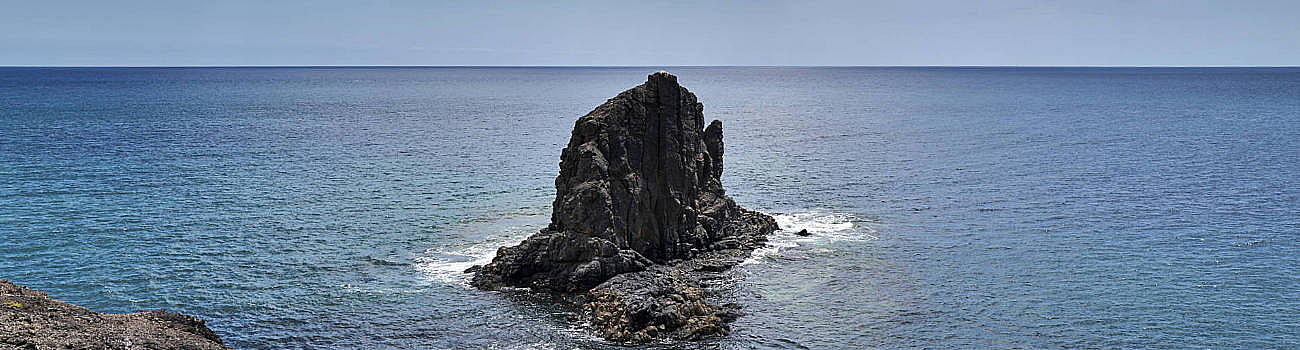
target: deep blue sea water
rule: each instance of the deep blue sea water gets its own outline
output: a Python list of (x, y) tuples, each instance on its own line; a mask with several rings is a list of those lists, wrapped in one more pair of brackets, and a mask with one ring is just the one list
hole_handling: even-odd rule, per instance
[[(738, 349), (931, 348), (1300, 349), (1300, 68), (761, 68), (669, 67), (704, 102), (706, 118), (724, 120), (727, 152), (724, 186), (741, 205), (774, 214), (786, 228), (811, 230), (810, 239), (777, 232), (771, 246), (731, 273), (734, 287), (717, 292), (745, 308), (731, 336), (699, 343), (648, 346)], [(333, 348), (612, 348), (569, 320), (567, 308), (543, 298), (471, 290), (462, 270), (547, 224), (559, 155), (575, 119), (619, 92), (638, 84), (659, 67), (638, 68), (0, 68), (0, 276), (99, 311), (126, 312), (159, 308), (200, 316), (230, 345), (240, 349)]]

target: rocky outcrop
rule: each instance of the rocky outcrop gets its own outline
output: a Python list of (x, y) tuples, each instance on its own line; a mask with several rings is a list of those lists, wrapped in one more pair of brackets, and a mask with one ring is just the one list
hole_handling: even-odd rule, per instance
[(642, 342), (663, 336), (679, 339), (694, 340), (725, 333), (729, 330), (726, 323), (737, 316), (736, 305), (718, 306), (705, 301), (705, 291), (701, 286), (701, 282), (681, 269), (655, 267), (650, 270), (620, 275), (588, 292), (588, 301), (583, 307), (591, 322), (598, 330), (601, 336), (609, 340), (631, 342)]
[(647, 81), (614, 97), (576, 121), (569, 144), (563, 149), (550, 225), (516, 246), (500, 248), (490, 264), (471, 268), (473, 285), (485, 289), (527, 288), (532, 290), (556, 292), (586, 292), (591, 303), (585, 307), (606, 338), (617, 340), (642, 340), (666, 334), (684, 339), (726, 332), (725, 317), (716, 316), (723, 309), (706, 303), (690, 275), (696, 271), (722, 271), (739, 262), (743, 256), (764, 243), (766, 235), (779, 228), (770, 216), (740, 208), (724, 191), (720, 180), (723, 169), (722, 123), (715, 120), (705, 126), (702, 106), (692, 93), (679, 85), (675, 76), (663, 71), (650, 75)]
[(227, 349), (216, 334), (205, 326), (203, 321), (190, 316), (156, 310), (127, 314), (111, 314), (97, 313), (82, 307), (51, 299), (46, 293), (14, 284), (6, 280), (0, 280), (0, 349)]

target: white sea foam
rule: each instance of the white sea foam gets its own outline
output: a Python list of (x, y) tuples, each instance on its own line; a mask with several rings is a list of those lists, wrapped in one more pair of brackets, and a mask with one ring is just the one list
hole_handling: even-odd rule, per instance
[[(818, 210), (812, 210), (801, 212), (783, 214), (779, 213), (771, 215), (782, 229), (770, 235), (766, 246), (755, 250), (750, 257), (741, 265), (757, 263), (780, 255), (782, 250), (808, 244), (827, 243), (842, 241), (871, 240), (877, 239), (875, 231), (868, 226), (855, 224), (857, 220), (851, 215)], [(809, 236), (799, 236), (794, 233), (807, 229)]]
[(494, 254), (495, 247), (489, 247), (481, 244), (453, 251), (440, 251), (432, 249), (425, 253), (430, 255), (416, 258), (416, 269), (424, 273), (432, 279), (452, 284), (468, 285), (470, 274), (463, 272), (474, 265), (482, 265), (490, 262)]
[[(475, 231), (489, 239), (466, 246), (454, 247), (437, 247), (429, 249), (424, 256), (415, 259), (415, 268), (431, 279), (450, 284), (467, 286), (471, 275), (463, 272), (470, 267), (489, 263), (499, 247), (517, 245), (529, 235), (536, 232), (544, 223), (536, 217), (506, 219), (484, 225), (480, 223)], [(853, 240), (875, 240), (874, 231), (869, 226), (855, 224), (856, 219), (852, 215), (816, 210), (772, 215), (782, 230), (771, 234), (765, 247), (757, 249), (742, 265), (757, 263), (780, 255), (782, 250), (808, 244)], [(794, 233), (805, 228), (811, 236), (798, 236)]]
[(415, 258), (415, 268), (431, 279), (455, 285), (467, 286), (471, 275), (464, 271), (475, 265), (483, 265), (490, 262), (499, 247), (516, 245), (523, 241), (527, 236), (537, 231), (541, 227), (536, 224), (537, 217), (531, 217), (509, 219), (484, 225), (478, 225), (478, 229), (469, 231), (477, 231), (490, 239), (466, 246), (456, 247), (437, 247), (427, 250), (425, 256)]

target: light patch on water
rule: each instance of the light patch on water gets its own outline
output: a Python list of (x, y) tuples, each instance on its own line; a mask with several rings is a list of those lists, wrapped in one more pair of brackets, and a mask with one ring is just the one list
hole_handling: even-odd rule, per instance
[[(767, 245), (756, 250), (741, 265), (752, 264), (780, 256), (782, 250), (803, 245), (830, 243), (844, 241), (873, 240), (878, 239), (874, 234), (875, 230), (868, 226), (855, 224), (856, 219), (848, 214), (814, 210), (809, 211), (784, 214), (780, 213), (771, 214), (782, 230), (769, 235)], [(799, 236), (795, 233), (805, 229), (809, 232), (810, 236)]]

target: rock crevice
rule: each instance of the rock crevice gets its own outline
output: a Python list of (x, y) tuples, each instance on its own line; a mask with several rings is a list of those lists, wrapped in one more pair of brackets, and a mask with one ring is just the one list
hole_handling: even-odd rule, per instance
[[(694, 94), (679, 85), (675, 76), (663, 71), (650, 75), (645, 83), (623, 92), (577, 120), (568, 144), (562, 152), (550, 225), (514, 247), (501, 247), (491, 263), (471, 269), (473, 286), (486, 289), (522, 288), (554, 292), (585, 292), (594, 304), (583, 309), (608, 314), (615, 305), (629, 306), (628, 301), (645, 299), (634, 293), (698, 285), (681, 266), (692, 260), (721, 259), (705, 265), (729, 267), (740, 260), (732, 259), (762, 245), (766, 235), (779, 228), (770, 216), (740, 208), (724, 191), (720, 180), (723, 169), (722, 122), (704, 123), (703, 107)], [(725, 331), (725, 318), (709, 316), (723, 309), (705, 303), (695, 292), (668, 293), (709, 307), (691, 307), (672, 314), (681, 320), (655, 323), (609, 321), (623, 318), (595, 318), (594, 324), (609, 331), (605, 337), (618, 340), (637, 340), (668, 333), (690, 338), (709, 332), (697, 331), (685, 335), (676, 331), (690, 324), (695, 329)], [(703, 319), (715, 320), (706, 328)], [(660, 305), (655, 301), (638, 305)]]

